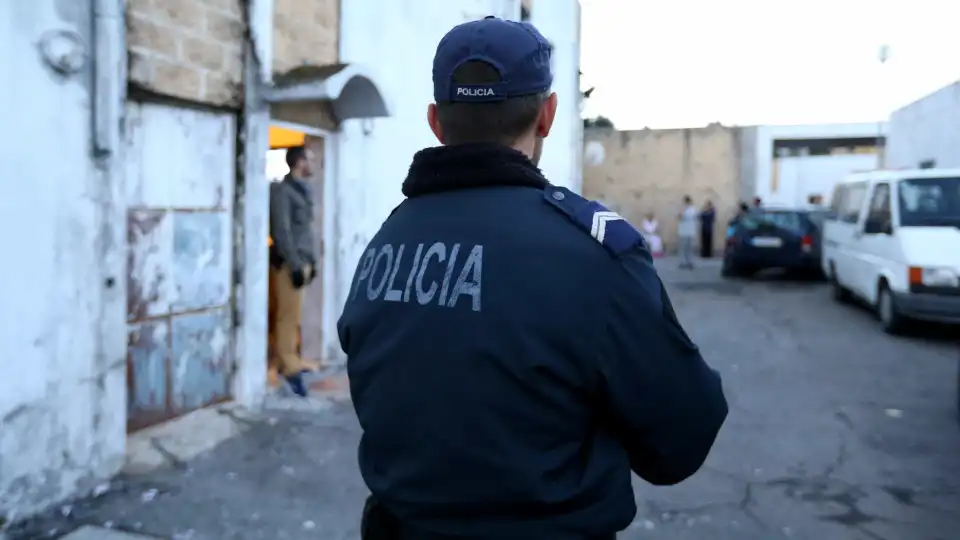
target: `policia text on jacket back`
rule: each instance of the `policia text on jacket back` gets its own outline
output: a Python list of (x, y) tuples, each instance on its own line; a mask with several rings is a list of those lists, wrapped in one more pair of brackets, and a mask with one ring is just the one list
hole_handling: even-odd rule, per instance
[(629, 525), (636, 513), (630, 470), (654, 485), (681, 483), (702, 465), (728, 412), (719, 375), (708, 367), (678, 321), (639, 233), (618, 215), (563, 188), (550, 185), (535, 165), (556, 113), (557, 96), (551, 93), (550, 45), (532, 25), (491, 18), (456, 26), (439, 43), (433, 67), (435, 102), (428, 109), (429, 125), (443, 145), (417, 152), (402, 187), (406, 200), (392, 212), (361, 256), (338, 327), (340, 342), (346, 354), (353, 401), (363, 432), (359, 455), (361, 473), (372, 494), (364, 514), (364, 536), (371, 539), (607, 540)]

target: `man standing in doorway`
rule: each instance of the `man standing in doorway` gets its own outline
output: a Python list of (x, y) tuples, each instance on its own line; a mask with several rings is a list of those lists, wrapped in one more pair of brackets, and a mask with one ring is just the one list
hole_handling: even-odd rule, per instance
[(691, 269), (694, 267), (693, 262), (693, 256), (699, 212), (692, 202), (692, 198), (688, 195), (683, 197), (684, 207), (679, 216), (678, 232), (679, 244), (680, 268), (685, 269)]
[(295, 394), (306, 398), (307, 390), (303, 380), (304, 364), (299, 354), (299, 342), (302, 306), (302, 289), (312, 281), (316, 273), (315, 242), (312, 227), (314, 212), (311, 189), (308, 180), (313, 173), (310, 166), (311, 154), (304, 146), (288, 148), (285, 160), (291, 171), (283, 180), (271, 186), (270, 207), (270, 232), (273, 242), (270, 253), (270, 286), (274, 290), (276, 303), (275, 335), (275, 354), (282, 374)]

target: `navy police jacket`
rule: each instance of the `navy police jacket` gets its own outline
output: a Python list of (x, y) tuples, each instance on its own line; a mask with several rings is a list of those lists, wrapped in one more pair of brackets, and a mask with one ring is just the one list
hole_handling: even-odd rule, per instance
[(673, 485), (692, 475), (703, 463), (728, 412), (719, 375), (709, 368), (679, 323), (639, 233), (615, 213), (568, 190), (550, 185), (523, 153), (489, 144), (430, 148), (416, 154), (402, 189), (407, 198), (393, 211), (361, 256), (337, 331), (346, 356), (352, 398), (363, 432), (359, 452), (360, 472), (373, 495), (404, 525), (425, 533), (477, 539), (578, 540), (610, 536), (628, 526), (636, 514), (630, 471), (655, 485)]

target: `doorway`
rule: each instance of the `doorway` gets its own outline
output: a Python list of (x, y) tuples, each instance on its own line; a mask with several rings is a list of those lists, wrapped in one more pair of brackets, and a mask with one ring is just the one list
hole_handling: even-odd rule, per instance
[[(329, 135), (321, 130), (277, 121), (270, 126), (270, 150), (267, 157), (267, 177), (272, 181), (280, 181), (290, 172), (285, 160), (286, 151), (291, 147), (304, 146), (309, 152), (312, 175), (309, 180), (311, 184), (311, 195), (314, 211), (313, 229), (318, 276), (303, 291), (299, 349), (305, 368), (312, 371), (320, 371), (323, 366), (324, 289), (323, 278), (325, 265), (324, 256), (324, 190), (326, 176), (329, 172), (326, 162), (326, 140)], [(271, 285), (268, 304), (268, 354), (270, 370), (268, 381), (271, 386), (280, 386), (275, 367), (273, 348), (276, 311), (275, 295)]]

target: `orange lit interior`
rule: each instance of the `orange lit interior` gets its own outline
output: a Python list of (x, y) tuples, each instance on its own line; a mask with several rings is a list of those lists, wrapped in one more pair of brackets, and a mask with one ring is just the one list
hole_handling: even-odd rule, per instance
[(301, 146), (305, 144), (306, 134), (295, 130), (275, 125), (270, 125), (268, 134), (269, 144), (271, 150), (288, 148), (296, 146)]

